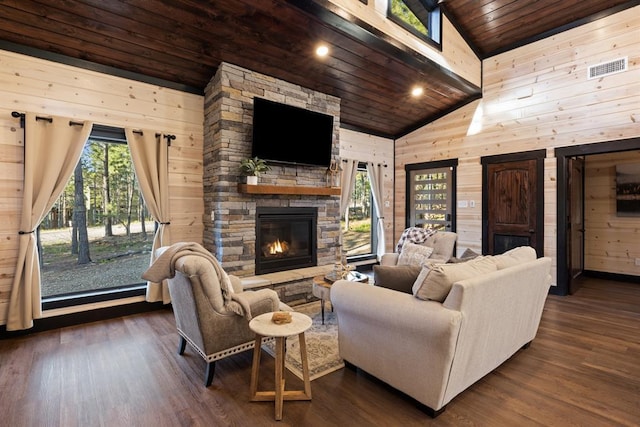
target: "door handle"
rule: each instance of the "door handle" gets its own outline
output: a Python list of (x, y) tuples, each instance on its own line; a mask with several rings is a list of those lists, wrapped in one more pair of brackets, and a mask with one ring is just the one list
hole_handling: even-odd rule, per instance
[(536, 233), (535, 232), (535, 230), (533, 229), (529, 229), (529, 233), (532, 234)]

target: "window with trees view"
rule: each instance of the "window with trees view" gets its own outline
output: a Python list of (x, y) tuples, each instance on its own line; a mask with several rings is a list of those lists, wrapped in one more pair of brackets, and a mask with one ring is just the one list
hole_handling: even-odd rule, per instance
[(440, 44), (441, 15), (437, 0), (388, 0), (388, 18), (412, 33), (417, 36), (431, 43)]
[(368, 173), (364, 164), (360, 164), (356, 175), (354, 187), (349, 203), (349, 206), (341, 220), (343, 243), (343, 253), (348, 257), (354, 257), (370, 255), (377, 246), (376, 227), (373, 221), (377, 217), (371, 191)]
[(137, 183), (128, 147), (122, 132), (122, 139), (118, 141), (89, 137), (80, 160), (64, 191), (40, 225), (37, 236), (41, 257), (43, 299), (74, 294), (119, 289), (142, 283), (141, 275), (148, 266), (155, 224), (148, 214)]

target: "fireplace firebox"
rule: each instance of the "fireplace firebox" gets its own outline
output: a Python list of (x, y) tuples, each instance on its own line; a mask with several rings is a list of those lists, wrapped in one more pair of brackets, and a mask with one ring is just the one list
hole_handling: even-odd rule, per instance
[(317, 208), (295, 207), (280, 208), (268, 207), (258, 207), (256, 211), (256, 274), (262, 274), (293, 269), (313, 266), (317, 265)]

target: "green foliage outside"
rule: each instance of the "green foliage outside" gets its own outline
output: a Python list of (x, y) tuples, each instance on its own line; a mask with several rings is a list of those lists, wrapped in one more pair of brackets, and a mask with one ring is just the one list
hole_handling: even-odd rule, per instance
[(391, 0), (391, 13), (398, 18), (422, 34), (428, 37), (428, 31), (425, 26), (408, 7), (402, 0)]
[[(39, 227), (38, 241), (41, 248), (42, 293), (44, 297), (133, 284), (144, 282), (140, 276), (148, 266), (154, 228), (154, 223), (147, 211), (136, 178), (130, 153), (127, 144), (98, 141), (90, 139), (85, 146), (80, 161), (82, 168), (82, 188), (76, 191), (74, 177), (70, 179), (65, 189)], [(82, 210), (82, 215), (86, 216), (86, 223), (79, 220), (73, 225), (73, 215), (78, 193), (80, 200), (84, 199), (86, 211)], [(74, 235), (81, 229), (88, 238), (88, 244), (81, 245), (79, 250), (74, 247)]]

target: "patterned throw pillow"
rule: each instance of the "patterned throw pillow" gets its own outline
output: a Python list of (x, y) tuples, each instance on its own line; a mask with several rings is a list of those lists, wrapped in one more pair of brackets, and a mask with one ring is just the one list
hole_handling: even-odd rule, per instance
[(416, 244), (408, 242), (405, 242), (399, 256), (397, 265), (422, 265), (432, 254), (434, 249), (431, 247)]

